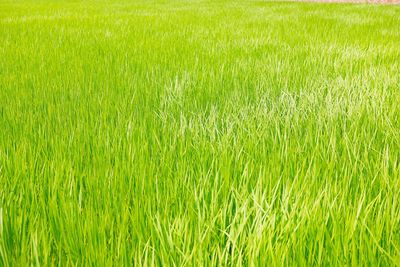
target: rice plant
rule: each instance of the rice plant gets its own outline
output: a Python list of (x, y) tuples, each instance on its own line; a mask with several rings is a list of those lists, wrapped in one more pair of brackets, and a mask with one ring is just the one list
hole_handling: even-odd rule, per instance
[(330, 266), (394, 266), (400, 263), (400, 6), (250, 1), (108, 1), (2, 0), (0, 4), (0, 266)]

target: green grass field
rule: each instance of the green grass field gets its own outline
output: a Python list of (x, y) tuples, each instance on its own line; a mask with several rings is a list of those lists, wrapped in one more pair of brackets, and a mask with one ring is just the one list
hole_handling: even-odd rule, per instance
[(0, 4), (0, 266), (123, 266), (313, 266), (391, 266), (400, 264), (400, 6), (241, 1), (140, 2), (134, 1), (18, 1), (2, 0)]

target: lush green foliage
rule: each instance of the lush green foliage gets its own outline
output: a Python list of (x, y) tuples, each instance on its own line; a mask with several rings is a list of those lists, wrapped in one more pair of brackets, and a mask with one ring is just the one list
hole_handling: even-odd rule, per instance
[(259, 265), (394, 265), (400, 261), (400, 6), (390, 6), (293, 3), (275, 3), (256, 1), (220, 2), (121, 2), (1, 1), (0, 9), (0, 265), (131, 265)]

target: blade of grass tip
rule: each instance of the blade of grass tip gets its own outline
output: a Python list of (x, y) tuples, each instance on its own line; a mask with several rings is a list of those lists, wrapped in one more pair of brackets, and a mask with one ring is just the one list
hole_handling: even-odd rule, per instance
[(363, 222), (363, 225), (367, 231), (370, 235), (374, 243), (377, 247), (379, 251), (386, 255), (395, 266), (398, 263), (382, 246), (381, 247), (379, 243), (376, 239), (372, 232), (367, 225)]
[(4, 265), (5, 266), (9, 266), (8, 255), (6, 252), (5, 242), (4, 238), (3, 225), (3, 208), (0, 208), (0, 263)]
[(36, 264), (36, 266), (40, 266), (39, 258), (38, 254), (37, 245), (37, 231), (35, 231), (35, 232), (32, 236), (32, 243), (34, 256)]

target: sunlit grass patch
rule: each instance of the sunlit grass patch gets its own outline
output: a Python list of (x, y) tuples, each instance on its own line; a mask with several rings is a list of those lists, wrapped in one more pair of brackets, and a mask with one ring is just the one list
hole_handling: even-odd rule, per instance
[(88, 1), (46, 1), (7, 1), (0, 4), (0, 265), (11, 266), (38, 265), (251, 265), (259, 266), (302, 265), (353, 265), (392, 266), (400, 263), (400, 91), (400, 27), (400, 7), (391, 6), (245, 1), (176, 1), (172, 2)]

